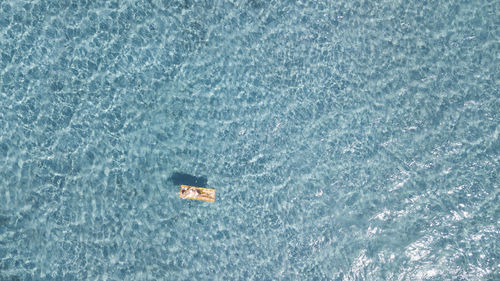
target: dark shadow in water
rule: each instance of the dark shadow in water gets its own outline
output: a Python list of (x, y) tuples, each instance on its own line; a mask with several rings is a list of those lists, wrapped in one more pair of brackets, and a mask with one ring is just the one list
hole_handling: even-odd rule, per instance
[(208, 177), (204, 176), (199, 177), (184, 173), (180, 172), (174, 172), (169, 178), (170, 181), (175, 185), (187, 185), (199, 187), (206, 187), (207, 183), (207, 178)]

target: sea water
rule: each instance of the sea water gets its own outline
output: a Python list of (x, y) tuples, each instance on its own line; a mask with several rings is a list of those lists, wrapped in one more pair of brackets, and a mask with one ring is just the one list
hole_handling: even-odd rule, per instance
[[(500, 262), (499, 215), (500, 33), (499, 1), (468, 1), (388, 1), (188, 1), (4, 1), (0, 3), (0, 280), (499, 280)], [(168, 180), (174, 172), (207, 178), (207, 187), (218, 189), (214, 203), (178, 199), (179, 187)]]

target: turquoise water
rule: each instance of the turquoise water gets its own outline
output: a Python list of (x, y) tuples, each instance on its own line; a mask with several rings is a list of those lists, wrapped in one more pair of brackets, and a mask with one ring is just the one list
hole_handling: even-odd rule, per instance
[[(499, 173), (500, 1), (158, 1), (0, 1), (0, 280), (500, 280)], [(175, 171), (207, 178), (207, 187), (218, 189), (215, 203), (178, 199), (179, 187), (168, 179)]]

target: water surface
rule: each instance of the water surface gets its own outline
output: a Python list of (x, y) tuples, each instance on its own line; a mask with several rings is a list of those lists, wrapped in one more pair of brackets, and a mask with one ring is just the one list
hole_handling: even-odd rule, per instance
[[(199, 1), (1, 1), (0, 14), (0, 280), (499, 280), (499, 124), (499, 5), (498, 1)], [(206, 187), (218, 189), (215, 204), (178, 199), (179, 187), (168, 179), (175, 171), (206, 178)]]

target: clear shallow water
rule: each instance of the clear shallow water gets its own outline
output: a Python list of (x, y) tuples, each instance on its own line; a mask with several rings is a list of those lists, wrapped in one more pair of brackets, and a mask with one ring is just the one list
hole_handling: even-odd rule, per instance
[[(1, 1), (0, 9), (0, 280), (493, 280), (499, 278), (499, 73), (499, 1), (461, 1), (383, 1), (377, 4), (357, 1), (306, 2), (284, 1), (152, 1), (121, 3), (105, 1)], [(177, 199), (179, 188), (167, 180), (174, 170), (208, 177), (208, 187), (218, 188), (215, 204)]]

